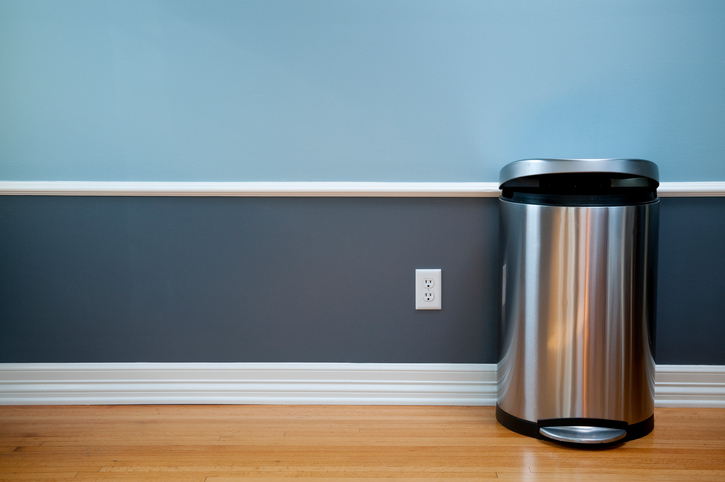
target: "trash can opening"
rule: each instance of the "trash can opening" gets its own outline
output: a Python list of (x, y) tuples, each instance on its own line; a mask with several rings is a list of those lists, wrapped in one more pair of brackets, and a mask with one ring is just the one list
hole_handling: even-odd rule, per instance
[(511, 163), (501, 170), (500, 186), (503, 200), (531, 204), (563, 206), (605, 206), (628, 205), (652, 202), (657, 199), (658, 175), (658, 167), (649, 161), (629, 159), (527, 159)]

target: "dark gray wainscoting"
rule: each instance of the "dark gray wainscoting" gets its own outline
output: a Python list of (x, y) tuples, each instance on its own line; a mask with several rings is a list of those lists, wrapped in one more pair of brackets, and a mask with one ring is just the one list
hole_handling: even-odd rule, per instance
[(660, 217), (660, 237), (658, 303), (656, 342), (656, 362), (666, 364), (705, 364), (720, 365), (725, 364), (725, 197), (712, 198), (662, 198)]
[[(497, 327), (497, 210), (496, 199), (454, 198), (208, 198), (174, 197), (7, 197), (0, 199), (0, 362), (226, 361), (325, 362), (495, 362)], [(443, 271), (443, 311), (414, 311), (414, 269), (440, 267)]]
[[(0, 362), (117, 362), (121, 361), (495, 363), (498, 325), (497, 199), (491, 198), (281, 198), (105, 197), (0, 196)], [(661, 210), (660, 274), (656, 358), (662, 364), (725, 364), (725, 255), (725, 198), (665, 198)], [(414, 269), (440, 267), (443, 271), (443, 311), (414, 311)]]

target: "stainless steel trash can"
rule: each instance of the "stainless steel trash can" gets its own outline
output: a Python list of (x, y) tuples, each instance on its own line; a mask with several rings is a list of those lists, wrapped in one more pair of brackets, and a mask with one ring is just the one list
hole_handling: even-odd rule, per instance
[(502, 315), (499, 345), (497, 419), (504, 426), (523, 435), (571, 443), (611, 443), (643, 437), (654, 428), (654, 367), (653, 354), (659, 210), (657, 165), (649, 161), (632, 159), (528, 159), (510, 163), (500, 171), (500, 267), (502, 275)]

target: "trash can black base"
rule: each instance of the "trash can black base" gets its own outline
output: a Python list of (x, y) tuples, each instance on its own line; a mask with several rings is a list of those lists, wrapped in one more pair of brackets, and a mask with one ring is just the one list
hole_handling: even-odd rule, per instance
[[(506, 412), (497, 405), (496, 408), (496, 418), (499, 423), (506, 428), (516, 433), (538, 439), (545, 440), (560, 441), (549, 438), (542, 434), (540, 430), (542, 427), (553, 426), (592, 426), (618, 429), (622, 429), (626, 431), (626, 437), (613, 443), (620, 443), (641, 438), (652, 432), (654, 425), (654, 415), (653, 415), (641, 422), (629, 425), (624, 422), (600, 419), (582, 418), (554, 419), (541, 420), (534, 422), (522, 419), (512, 415)], [(597, 444), (600, 446), (605, 444)]]

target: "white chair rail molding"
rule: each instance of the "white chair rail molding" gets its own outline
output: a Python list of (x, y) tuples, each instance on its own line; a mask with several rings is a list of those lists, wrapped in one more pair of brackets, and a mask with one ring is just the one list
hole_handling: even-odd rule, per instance
[[(464, 197), (497, 197), (500, 193), (497, 182), (128, 182), (106, 181), (0, 181), (0, 195), (116, 196), (189, 196), (252, 197)], [(662, 182), (657, 190), (660, 197), (725, 197), (725, 182)]]

